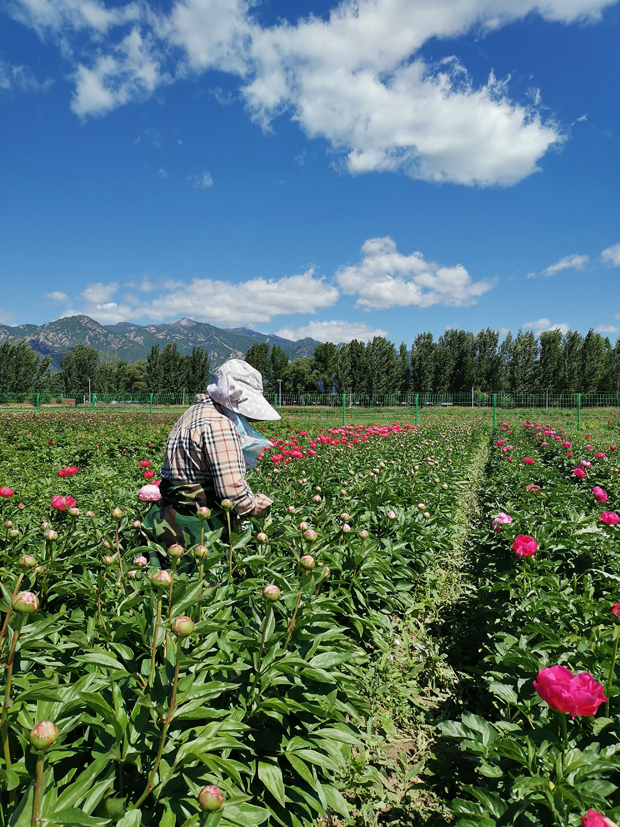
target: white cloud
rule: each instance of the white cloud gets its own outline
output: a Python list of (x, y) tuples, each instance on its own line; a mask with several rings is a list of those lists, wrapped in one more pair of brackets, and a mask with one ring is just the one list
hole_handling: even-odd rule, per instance
[(188, 177), (188, 181), (189, 181), (192, 187), (201, 189), (209, 187), (213, 185), (213, 180), (211, 175), (209, 171), (205, 170), (201, 173)]
[(275, 335), (295, 341), (309, 337), (321, 342), (346, 343), (350, 342), (354, 339), (367, 342), (377, 336), (387, 337), (387, 332), (381, 329), (373, 328), (362, 322), (348, 322), (339, 320), (329, 321), (320, 321), (316, 320), (303, 327), (294, 327), (286, 326), (277, 331)]
[(292, 25), (284, 21), (265, 28), (255, 19), (252, 0), (174, 0), (169, 13), (154, 9), (146, 2), (108, 8), (96, 0), (14, 0), (14, 16), (40, 31), (53, 30), (67, 55), (73, 56), (72, 31), (89, 29), (94, 43), (90, 59), (75, 60), (76, 88), (72, 108), (79, 116), (102, 115), (119, 106), (149, 96), (159, 85), (214, 69), (238, 77), (251, 116), (268, 130), (276, 117), (287, 112), (308, 136), (326, 138), (350, 173), (399, 171), (424, 180), (486, 186), (509, 186), (538, 170), (538, 162), (551, 147), (560, 147), (566, 138), (557, 124), (541, 115), (538, 95), (528, 104), (510, 99), (506, 81), (499, 81), (491, 74), (485, 84), (477, 87), (454, 58), (432, 67), (419, 58), (419, 50), (430, 38), (456, 38), (473, 29), (493, 30), (536, 12), (547, 20), (569, 23), (582, 19), (600, 20), (601, 12), (617, 0), (436, 0), (432, 3), (407, 0), (344, 0), (332, 9), (327, 19), (311, 16)]
[(159, 168), (157, 171), (157, 173), (162, 179), (166, 179), (168, 177), (168, 173), (163, 168)]
[(113, 282), (105, 286), (103, 283), (90, 283), (81, 294), (87, 304), (97, 304), (107, 302), (118, 290), (118, 282)]
[(566, 334), (570, 328), (567, 322), (552, 324), (548, 318), (542, 318), (536, 321), (523, 324), (523, 330), (531, 330), (538, 336), (540, 333), (551, 330), (559, 330), (564, 334)]
[(589, 255), (579, 255), (573, 254), (563, 258), (555, 264), (548, 267), (542, 271), (543, 275), (548, 276), (553, 276), (562, 270), (569, 269), (583, 270), (589, 259)]
[(528, 272), (526, 276), (527, 279), (536, 278), (536, 272)]
[(604, 262), (609, 262), (616, 266), (620, 266), (620, 244), (616, 244), (609, 247), (604, 250), (601, 255), (601, 260)]
[(0, 310), (0, 324), (7, 325), (12, 325), (16, 319), (15, 314), (6, 312)]
[(342, 292), (348, 295), (358, 295), (356, 307), (383, 309), (415, 305), (425, 307), (440, 304), (448, 306), (468, 306), (476, 303), (476, 299), (493, 287), (494, 283), (486, 281), (473, 282), (466, 269), (461, 265), (446, 267), (425, 260), (422, 254), (417, 252), (407, 256), (398, 252), (394, 241), (389, 237), (368, 239), (362, 247), (363, 260), (356, 265), (343, 266), (336, 272), (336, 281)]
[(64, 302), (68, 300), (68, 296), (66, 293), (59, 291), (52, 291), (54, 292), (44, 294), (48, 298), (53, 301), (60, 302)]
[(611, 325), (601, 325), (596, 328), (596, 332), (603, 333), (609, 333), (616, 334), (620, 333), (620, 327), (615, 326)]
[(49, 79), (43, 82), (38, 81), (28, 66), (21, 65), (16, 66), (0, 60), (0, 89), (7, 90), (13, 88), (22, 91), (47, 91), (54, 81)]

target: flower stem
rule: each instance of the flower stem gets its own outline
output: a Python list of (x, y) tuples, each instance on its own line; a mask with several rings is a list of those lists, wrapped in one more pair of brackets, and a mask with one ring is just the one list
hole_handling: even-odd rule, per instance
[(614, 626), (614, 643), (612, 656), (610, 664), (606, 688), (605, 692), (607, 699), (605, 706), (605, 717), (609, 717), (610, 707), (610, 701), (615, 672), (615, 663), (617, 658), (620, 635), (620, 626)]
[(120, 552), (119, 533), (119, 523), (120, 522), (116, 521), (115, 528), (115, 534), (117, 555), (119, 564), (119, 567), (121, 578), (124, 584), (124, 576), (123, 569), (122, 560)]
[(151, 685), (155, 667), (156, 648), (158, 632), (161, 621), (162, 599), (160, 596), (157, 602), (157, 611), (154, 632), (152, 647), (151, 665), (148, 682), (149, 687)]
[(178, 645), (173, 684), (172, 695), (162, 731), (157, 755), (145, 789), (141, 796), (131, 809), (137, 809), (143, 802), (152, 790), (155, 776), (161, 761), (165, 744), (167, 734), (176, 705), (177, 691), (181, 654), (180, 644)]
[(298, 610), (300, 605), (303, 588), (303, 585), (301, 585), (297, 597), (296, 603), (293, 614), (290, 621), (288, 625), (286, 643), (285, 641), (284, 651), (288, 650), (288, 647), (292, 633), (295, 627), (295, 622)]
[(229, 577), (232, 581), (232, 576), (233, 572), (232, 568), (233, 550), (232, 538), (231, 533), (231, 528), (230, 513), (227, 509), (226, 513), (227, 525), (228, 529), (229, 551), (228, 559), (229, 565)]
[(560, 713), (561, 724), (561, 728), (563, 744), (563, 750), (565, 754), (568, 748), (567, 720), (567, 713)]
[(6, 685), (1, 718), (0, 723), (0, 730), (2, 737), (3, 751), (7, 768), (11, 765), (11, 761), (9, 747), (8, 726), (7, 717), (13, 671), (14, 656), (16, 647), (20, 634), (23, 621), (23, 615), (18, 615), (14, 631), (7, 665), (6, 678)]
[(37, 827), (39, 808), (44, 768), (44, 753), (42, 750), (37, 752), (37, 759), (36, 780), (34, 792), (33, 806), (31, 820), (31, 827)]
[(263, 653), (265, 645), (267, 629), (271, 616), (273, 609), (272, 605), (268, 603), (267, 609), (263, 623), (261, 642), (259, 653), (258, 661), (256, 671), (256, 680), (259, 679), (262, 660)]
[(8, 625), (8, 623), (12, 613), (12, 604), (17, 594), (25, 573), (21, 573), (19, 576), (14, 589), (11, 600), (4, 622), (2, 629), (0, 632), (0, 649), (1, 651), (2, 644)]

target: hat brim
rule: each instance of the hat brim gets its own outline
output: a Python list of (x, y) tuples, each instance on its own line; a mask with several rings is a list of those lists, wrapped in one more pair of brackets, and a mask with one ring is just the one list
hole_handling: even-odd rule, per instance
[(281, 416), (267, 401), (264, 396), (256, 394), (249, 396), (241, 402), (235, 405), (234, 410), (248, 419), (263, 421), (273, 421), (280, 420)]

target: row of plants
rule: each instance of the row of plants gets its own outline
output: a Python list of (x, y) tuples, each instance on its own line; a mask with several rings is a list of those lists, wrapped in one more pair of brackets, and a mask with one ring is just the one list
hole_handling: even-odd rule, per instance
[(481, 521), (470, 543), (472, 590), (451, 617), (454, 654), (461, 670), (463, 711), (457, 719), (442, 721), (435, 759), (428, 767), (435, 784), (454, 799), (448, 809), (462, 827), (502, 825), (586, 825), (604, 827), (620, 818), (620, 726), (620, 695), (617, 659), (620, 636), (620, 578), (618, 460), (612, 421), (591, 434), (528, 422), (503, 424), (494, 435), (481, 503)]
[[(320, 819), (361, 819), (360, 791), (380, 777), (363, 757), (379, 737), (371, 722), (372, 690), (368, 678), (380, 657), (388, 659), (401, 649), (399, 618), (415, 612), (433, 569), (454, 545), (454, 517), (468, 484), (471, 463), (486, 441), (484, 427), (469, 420), (413, 428), (401, 425), (298, 431), (281, 423), (265, 430), (275, 443), (251, 476), (251, 485), (276, 501), (269, 519), (244, 527), (233, 521), (228, 505), (206, 517), (200, 546), (161, 548), (146, 542), (139, 523), (148, 505), (137, 497), (141, 486), (156, 483), (165, 440), (174, 417), (133, 414), (114, 416), (44, 414), (35, 421), (23, 415), (4, 416), (0, 430), (0, 507), (5, 536), (0, 538), (3, 628), (0, 634), (4, 702), (0, 724), (0, 818), (3, 824), (156, 825), (313, 825)], [(229, 535), (213, 526), (231, 523)]]

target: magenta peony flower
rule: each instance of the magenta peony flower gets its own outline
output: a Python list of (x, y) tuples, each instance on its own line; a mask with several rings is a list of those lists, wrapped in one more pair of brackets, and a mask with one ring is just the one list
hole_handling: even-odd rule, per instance
[(146, 485), (142, 486), (138, 494), (139, 499), (143, 501), (150, 502), (154, 502), (158, 501), (161, 497), (161, 493), (159, 487), (151, 484)]
[(148, 470), (144, 472), (143, 477), (146, 479), (152, 479), (154, 476), (154, 471), (150, 470)]
[(523, 462), (527, 464), (533, 464), (535, 460), (532, 458), (528, 457), (524, 457)]
[(585, 827), (618, 827), (612, 820), (593, 809), (589, 809), (586, 816), (581, 816), (582, 826)]
[(51, 506), (57, 510), (64, 511), (68, 508), (73, 508), (76, 504), (76, 500), (70, 496), (64, 497), (60, 495), (57, 495), (52, 498), (51, 502)]
[(567, 441), (563, 441), (562, 443), (562, 447), (565, 448), (571, 447), (572, 445), (572, 443)]
[(534, 538), (526, 535), (518, 535), (513, 542), (513, 549), (518, 556), (525, 557), (533, 556), (538, 549), (538, 544)]
[(492, 526), (497, 534), (499, 531), (500, 533), (502, 524), (506, 524), (510, 525), (513, 521), (513, 518), (504, 512), (500, 512), (492, 521)]
[(586, 474), (585, 475), (585, 471), (582, 468), (578, 467), (573, 469), (572, 474), (579, 478), (580, 479), (584, 479)]
[(611, 526), (620, 523), (620, 517), (617, 513), (613, 512), (604, 512), (600, 515), (599, 519), (606, 524)]
[(143, 460), (139, 462), (141, 468), (148, 468), (151, 464), (151, 462), (147, 460)]
[(58, 477), (67, 477), (72, 476), (78, 473), (78, 468), (74, 465), (60, 469), (58, 472)]
[(599, 486), (592, 487), (592, 492), (596, 500), (602, 503), (606, 503), (608, 499), (607, 493)]
[(553, 709), (561, 713), (570, 713), (573, 719), (577, 716), (594, 716), (600, 704), (606, 701), (603, 685), (594, 680), (590, 673), (584, 672), (575, 675), (567, 668), (560, 665), (541, 669), (533, 685), (540, 697)]
[(540, 490), (540, 486), (539, 486), (535, 484), (529, 484), (526, 486), (526, 490), (534, 490), (532, 491)]
[(0, 487), (0, 497), (7, 498), (11, 498), (14, 494), (14, 490), (9, 487)]
[(615, 614), (613, 615), (620, 618), (620, 603), (614, 603), (610, 608), (610, 613)]
[(595, 453), (594, 457), (595, 456), (597, 458), (606, 458), (606, 456), (604, 453), (598, 452), (600, 453)]

